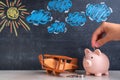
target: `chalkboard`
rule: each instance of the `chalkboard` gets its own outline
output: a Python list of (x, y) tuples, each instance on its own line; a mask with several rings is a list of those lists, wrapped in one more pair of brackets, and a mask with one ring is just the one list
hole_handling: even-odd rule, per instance
[[(57, 11), (57, 7), (56, 10), (49, 10), (47, 9), (48, 3), (53, 0), (50, 0), (16, 0), (16, 3), (14, 0), (8, 0), (8, 5), (9, 7), (5, 7), (4, 9), (4, 13), (7, 17), (6, 19), (11, 22), (13, 21), (12, 27), (13, 26), (12, 30), (11, 32), (11, 28), (8, 21), (8, 25), (4, 26), (4, 28), (0, 33), (0, 69), (3, 70), (36, 70), (41, 69), (41, 67), (39, 63), (38, 56), (39, 54), (43, 54), (47, 53), (50, 54), (63, 55), (71, 57), (78, 58), (79, 62), (78, 61), (79, 69), (83, 69), (82, 62), (84, 54), (84, 49), (87, 48), (93, 50), (91, 46), (91, 38), (92, 34), (98, 27), (102, 22), (93, 21), (88, 18), (88, 16), (87, 15), (85, 20), (84, 18), (85, 24), (82, 22), (77, 26), (71, 26), (68, 21), (67, 23), (65, 20), (69, 13), (79, 12), (83, 11), (85, 13), (87, 4), (99, 4), (103, 2), (114, 11), (108, 16), (106, 21), (116, 23), (120, 23), (120, 10), (119, 8), (120, 0), (70, 0), (66, 0), (72, 2), (72, 7), (70, 3), (68, 7), (70, 7), (68, 12), (61, 12)], [(110, 61), (110, 70), (120, 70), (120, 42), (109, 42), (100, 48), (102, 52), (103, 52), (109, 57)], [(38, 11), (42, 9), (49, 12), (50, 12), (53, 18), (52, 20), (46, 23), (40, 24), (35, 24), (27, 22), (26, 18), (31, 14), (35, 12), (34, 10)], [(10, 6), (15, 7), (10, 9), (13, 10), (17, 12), (16, 7), (17, 7), (21, 5), (25, 5), (25, 7), (21, 8), (21, 11), (25, 9), (26, 9), (29, 14), (23, 15), (23, 21), (25, 22), (24, 26), (26, 24), (30, 27), (23, 26), (26, 28), (23, 28), (18, 19), (22, 13), (16, 13), (16, 16), (12, 17), (12, 13), (11, 16), (9, 11), (8, 13), (8, 8), (10, 8)], [(64, 22), (67, 29), (67, 31), (65, 31), (58, 33), (49, 33), (47, 27), (54, 23), (57, 20), (61, 22)], [(16, 23), (14, 22), (15, 20), (19, 22), (18, 25), (17, 32), (16, 34), (13, 24), (14, 24)], [(1, 5), (6, 6), (7, 4), (7, 0), (0, 0), (3, 4)], [(0, 18), (0, 22), (6, 18)], [(10, 3), (10, 2), (14, 2), (15, 4)], [(0, 25), (1, 28), (3, 26), (1, 25)], [(18, 5), (17, 2), (18, 1), (19, 1)]]

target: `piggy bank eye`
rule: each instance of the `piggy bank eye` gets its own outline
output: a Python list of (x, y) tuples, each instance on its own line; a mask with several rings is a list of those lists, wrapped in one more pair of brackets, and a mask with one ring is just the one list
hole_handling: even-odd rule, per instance
[(90, 58), (93, 59), (93, 57)]

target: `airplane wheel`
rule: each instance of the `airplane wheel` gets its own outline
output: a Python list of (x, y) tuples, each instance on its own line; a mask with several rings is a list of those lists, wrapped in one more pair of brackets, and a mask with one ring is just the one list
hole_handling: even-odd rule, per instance
[(48, 70), (45, 71), (49, 74), (53, 71)]
[(57, 76), (61, 73), (53, 71), (53, 74)]
[(69, 70), (69, 72), (75, 72), (74, 68), (73, 70)]

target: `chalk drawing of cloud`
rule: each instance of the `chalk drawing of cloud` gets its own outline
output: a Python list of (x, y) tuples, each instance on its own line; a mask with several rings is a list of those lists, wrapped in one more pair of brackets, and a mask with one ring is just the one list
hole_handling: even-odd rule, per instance
[(113, 12), (111, 8), (107, 6), (104, 2), (99, 3), (101, 4), (88, 4), (86, 7), (86, 15), (90, 17), (88, 18), (93, 21), (94, 19), (97, 23), (98, 22), (106, 21), (108, 16), (111, 16), (109, 15)]
[(40, 24), (46, 24), (50, 21), (52, 21), (53, 17), (52, 18), (51, 13), (42, 9), (40, 10), (36, 11), (38, 10), (33, 10), (30, 15), (26, 18), (26, 21), (29, 23), (34, 23), (32, 24), (38, 26)]
[(67, 30), (66, 26), (65, 28), (65, 23), (63, 22), (56, 21), (52, 24), (51, 25), (51, 26), (46, 29), (48, 29), (48, 33), (55, 33), (53, 34), (65, 33)]
[(69, 13), (67, 17), (65, 19), (66, 22), (72, 26), (83, 26), (85, 24), (86, 20), (86, 16), (84, 12), (72, 12), (74, 13)]
[(51, 0), (50, 2), (49, 0), (48, 7), (47, 5), (48, 10), (53, 10), (61, 12), (61, 13), (64, 12), (66, 13), (70, 11), (68, 10), (72, 7), (72, 3), (71, 0)]

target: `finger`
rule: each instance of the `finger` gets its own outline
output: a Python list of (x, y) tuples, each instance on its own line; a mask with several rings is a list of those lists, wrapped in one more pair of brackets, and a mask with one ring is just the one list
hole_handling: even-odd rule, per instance
[(96, 48), (100, 47), (111, 40), (109, 36), (107, 34), (106, 36), (100, 39), (95, 43), (95, 47), (98, 47)]
[(92, 36), (91, 43), (91, 44), (94, 49), (96, 41), (99, 39), (99, 35), (103, 35), (101, 34), (105, 32), (104, 29), (105, 25), (106, 26), (108, 22), (103, 22), (96, 30), (93, 34)]
[(98, 27), (94, 33), (93, 33), (91, 41), (92, 47), (95, 47), (95, 44), (98, 39), (99, 35), (101, 35), (103, 32), (103, 30), (101, 26), (99, 28)]

